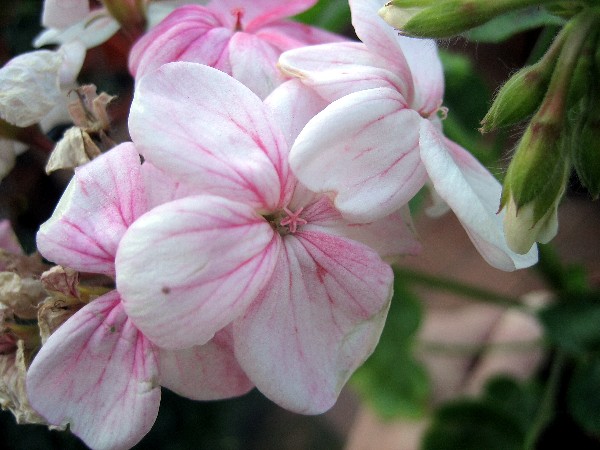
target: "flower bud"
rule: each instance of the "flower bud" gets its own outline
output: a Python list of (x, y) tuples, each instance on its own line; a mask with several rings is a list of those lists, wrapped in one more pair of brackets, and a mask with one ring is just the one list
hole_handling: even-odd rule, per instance
[(496, 96), (492, 105), (481, 123), (481, 132), (489, 132), (501, 127), (517, 123), (531, 115), (538, 109), (548, 88), (558, 57), (564, 43), (567, 33), (564, 29), (556, 38), (546, 53), (537, 63), (523, 68), (513, 75), (502, 87)]
[(419, 1), (415, 0), (392, 0), (379, 11), (380, 16), (391, 25), (402, 30), (405, 34), (420, 37), (439, 38), (452, 36), (482, 24), (497, 16), (506, 12), (551, 1), (547, 0), (442, 0), (435, 1), (429, 0)]

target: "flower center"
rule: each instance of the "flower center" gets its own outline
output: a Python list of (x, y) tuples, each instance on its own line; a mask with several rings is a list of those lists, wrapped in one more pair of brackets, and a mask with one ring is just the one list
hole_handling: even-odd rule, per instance
[(283, 236), (296, 233), (299, 226), (307, 224), (307, 221), (300, 216), (303, 210), (302, 207), (293, 212), (285, 206), (282, 211), (266, 216), (264, 217), (271, 225), (276, 232)]
[(241, 22), (242, 19), (244, 14), (244, 8), (235, 8), (231, 10), (231, 14), (236, 18), (236, 22), (235, 24), (234, 31), (242, 31), (243, 29)]

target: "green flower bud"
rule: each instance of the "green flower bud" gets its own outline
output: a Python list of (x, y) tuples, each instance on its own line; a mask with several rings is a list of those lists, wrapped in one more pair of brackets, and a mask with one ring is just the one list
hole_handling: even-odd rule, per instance
[(533, 5), (552, 2), (553, 0), (442, 0), (435, 1), (427, 0), (420, 1), (414, 0), (392, 0), (379, 11), (380, 16), (388, 23), (408, 35), (420, 37), (440, 38), (452, 36), (482, 24), (493, 18), (506, 12), (527, 7)]
[(517, 123), (533, 114), (539, 107), (545, 95), (559, 55), (568, 32), (568, 27), (558, 35), (544, 56), (537, 63), (523, 68), (513, 75), (502, 87), (497, 94), (491, 107), (482, 121), (481, 132), (489, 132), (501, 127)]
[(501, 208), (506, 208), (504, 220), (504, 229), (509, 247), (517, 253), (527, 253), (535, 241), (546, 243), (554, 237), (558, 229), (557, 208), (566, 187), (570, 170), (570, 164), (564, 153), (561, 136), (561, 127), (556, 125), (532, 122), (527, 129), (518, 146), (505, 178), (501, 201)]

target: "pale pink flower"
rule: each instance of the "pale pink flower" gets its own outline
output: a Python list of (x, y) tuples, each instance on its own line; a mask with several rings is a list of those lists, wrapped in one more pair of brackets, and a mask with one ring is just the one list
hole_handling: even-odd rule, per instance
[(434, 42), (401, 37), (376, 14), (384, 0), (350, 0), (354, 28), (363, 43), (335, 43), (298, 49), (283, 53), (279, 65), (285, 73), (297, 77), (333, 103), (309, 122), (296, 141), (290, 155), (290, 164), (298, 179), (313, 191), (332, 193), (337, 208), (348, 218), (358, 221), (370, 221), (389, 214), (408, 202), (429, 180), (437, 193), (453, 210), (482, 256), (493, 266), (505, 270), (513, 270), (534, 264), (537, 260), (537, 247), (525, 255), (517, 254), (508, 248), (502, 228), (502, 214), (497, 214), (502, 185), (468, 152), (443, 136), (437, 113), (441, 106), (444, 86), (442, 69)]
[[(32, 362), (27, 378), (27, 390), (32, 406), (52, 425), (66, 425), (88, 445), (95, 449), (123, 449), (132, 447), (149, 431), (158, 413), (161, 385), (192, 399), (214, 399), (239, 395), (249, 390), (252, 386), (233, 357), (230, 330), (223, 330), (204, 345), (175, 351), (158, 349), (134, 326), (124, 310), (119, 291), (113, 290), (84, 306), (53, 333)], [(80, 271), (114, 275), (114, 258), (121, 236), (139, 215), (162, 201), (177, 197), (181, 191), (179, 186), (149, 164), (140, 165), (138, 153), (130, 142), (119, 146), (78, 169), (51, 218), (41, 227), (37, 241), (40, 252), (48, 259)]]
[(343, 219), (326, 196), (316, 196), (299, 185), (288, 168), (288, 147), (307, 120), (324, 106), (324, 102), (296, 81), (283, 84), (263, 102), (246, 87), (221, 71), (191, 62), (168, 63), (140, 80), (132, 106), (129, 125), (132, 138), (146, 160), (168, 172), (174, 179), (205, 192), (161, 205), (138, 218), (123, 237), (116, 254), (117, 285), (130, 318), (154, 342), (167, 348), (181, 348), (204, 343), (223, 327), (232, 323), (235, 355), (246, 374), (262, 393), (282, 406), (302, 413), (319, 413), (331, 407), (348, 377), (374, 349), (381, 332), (391, 296), (393, 273), (377, 252), (363, 243), (377, 242), (384, 257), (419, 251), (401, 213), (370, 224), (353, 224)]
[(260, 97), (264, 98), (285, 79), (276, 66), (277, 59), (283, 51), (301, 46), (341, 40), (341, 38), (313, 27), (283, 19), (308, 9), (315, 4), (315, 0), (214, 0), (205, 6), (189, 5), (178, 8), (158, 25), (141, 38), (133, 48), (130, 57), (130, 71), (137, 79), (165, 63), (177, 61), (186, 61), (202, 63), (226, 72), (246, 85)]

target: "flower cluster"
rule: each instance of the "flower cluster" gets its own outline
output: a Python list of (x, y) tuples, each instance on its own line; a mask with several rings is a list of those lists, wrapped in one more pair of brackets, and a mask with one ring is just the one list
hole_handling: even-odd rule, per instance
[[(479, 252), (493, 266), (510, 271), (535, 264), (538, 250), (534, 247), (524, 256), (510, 250), (502, 231), (502, 214), (497, 214), (502, 186), (471, 154), (442, 135), (443, 75), (434, 42), (400, 37), (376, 13), (384, 4), (379, 0), (350, 0), (354, 27), (361, 43), (285, 19), (316, 4), (315, 0), (214, 0), (206, 5), (186, 5), (176, 9), (137, 41), (130, 54), (129, 67), (136, 79), (128, 126), (132, 142), (123, 142), (77, 168), (52, 216), (40, 229), (36, 241), (40, 252), (48, 260), (82, 274), (98, 274), (110, 281), (97, 295), (82, 297), (85, 287), (71, 285), (64, 299), (77, 299), (77, 308), (48, 337), (27, 369), (27, 398), (38, 415), (53, 426), (67, 426), (91, 448), (118, 449), (134, 446), (150, 430), (159, 408), (161, 385), (194, 400), (218, 399), (240, 395), (255, 387), (274, 402), (297, 413), (316, 414), (331, 408), (349, 377), (375, 349), (392, 299), (393, 273), (390, 264), (421, 247), (414, 235), (407, 203), (426, 185), (455, 212)], [(15, 70), (43, 80), (46, 94), (59, 95), (63, 83), (58, 75), (69, 59), (58, 55), (90, 14), (102, 14), (102, 36), (89, 40), (97, 44), (120, 26), (138, 29), (144, 23), (144, 2), (103, 1), (103, 8), (90, 12), (88, 2), (71, 2), (68, 17), (56, 14), (56, 8), (67, 3), (46, 0), (45, 21), (64, 45), (58, 52), (36, 53), (35, 61), (13, 61), (0, 71), (9, 80)], [(0, 117), (16, 127), (39, 123), (55, 100), (15, 103), (19, 89), (32, 90), (27, 77), (0, 99)], [(108, 127), (105, 97), (84, 111)], [(27, 115), (27, 122), (15, 120), (13, 114)], [(88, 129), (76, 119), (77, 130)]]

